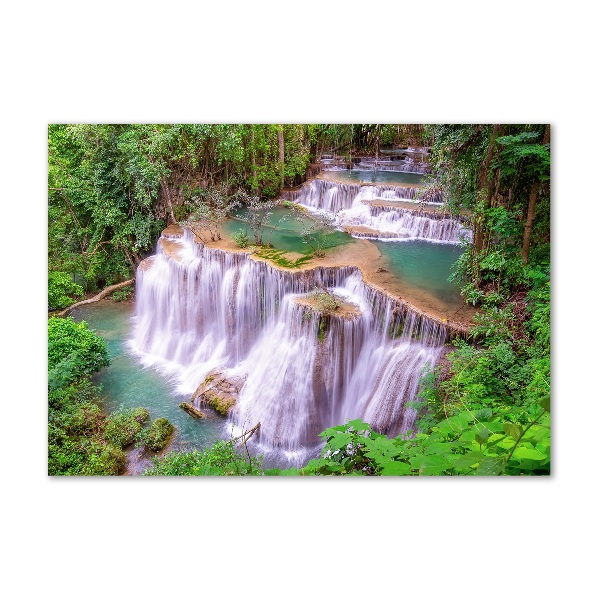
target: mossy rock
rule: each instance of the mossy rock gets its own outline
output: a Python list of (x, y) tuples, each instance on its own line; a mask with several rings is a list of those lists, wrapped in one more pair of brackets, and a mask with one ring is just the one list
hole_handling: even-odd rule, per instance
[(133, 443), (140, 433), (143, 425), (149, 419), (149, 412), (146, 408), (138, 407), (138, 408), (112, 413), (107, 420), (105, 431), (105, 437), (108, 442), (119, 448), (123, 448)]
[(231, 409), (236, 403), (240, 391), (243, 386), (244, 382), (243, 378), (237, 376), (231, 377), (226, 377), (222, 372), (216, 371), (212, 371), (199, 386), (191, 398), (191, 404), (198, 403), (202, 406), (208, 406), (223, 416), (227, 416)]
[(157, 418), (148, 429), (142, 432), (141, 438), (146, 447), (151, 451), (158, 452), (163, 450), (174, 430), (174, 426), (165, 418)]
[(235, 398), (230, 394), (222, 392), (210, 392), (204, 394), (204, 400), (206, 404), (215, 410), (215, 411), (223, 416), (227, 416), (230, 410), (236, 403)]

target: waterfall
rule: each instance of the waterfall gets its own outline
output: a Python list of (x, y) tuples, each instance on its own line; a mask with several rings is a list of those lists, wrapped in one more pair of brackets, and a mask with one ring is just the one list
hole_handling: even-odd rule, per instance
[[(215, 369), (229, 377), (238, 377), (244, 382), (227, 422), (233, 432), (261, 423), (258, 439), (252, 438), (257, 450), (287, 463), (298, 463), (316, 452), (319, 442), (317, 434), (327, 427), (345, 423), (346, 419), (363, 418), (377, 430), (390, 435), (404, 434), (413, 427), (416, 411), (408, 405), (416, 394), (422, 373), (435, 364), (448, 333), (444, 325), (412, 310), (408, 306), (365, 284), (359, 270), (354, 267), (320, 267), (303, 271), (284, 271), (242, 253), (233, 253), (197, 244), (187, 230), (181, 237), (160, 237), (156, 254), (140, 264), (136, 282), (135, 336), (131, 343), (145, 365), (152, 365), (174, 376), (182, 393), (191, 394)], [(355, 308), (347, 314), (324, 314), (311, 309), (300, 301), (316, 287), (327, 288)]]
[[(400, 202), (415, 202), (419, 188), (406, 186), (366, 185), (345, 184), (323, 179), (315, 179), (306, 183), (300, 190), (283, 192), (282, 197), (287, 200), (295, 202), (312, 210), (322, 210), (336, 214), (339, 227), (356, 237), (366, 237), (374, 239), (419, 239), (429, 241), (449, 243), (457, 243), (464, 238), (472, 241), (472, 231), (466, 226), (462, 218), (454, 218), (438, 213), (421, 211), (417, 205), (414, 210), (393, 205)], [(435, 202), (441, 202), (442, 198), (440, 194), (434, 198)]]
[(390, 200), (415, 200), (419, 187), (409, 186), (374, 185), (345, 184), (330, 180), (318, 179), (313, 179), (303, 185), (300, 190), (282, 192), (281, 197), (286, 200), (293, 201), (312, 209), (321, 209), (332, 213), (351, 208), (356, 201), (381, 199)]
[(436, 242), (458, 243), (464, 238), (472, 241), (472, 231), (464, 226), (459, 220), (445, 217), (438, 213), (428, 213), (386, 206), (372, 206), (361, 202), (350, 209), (338, 212), (338, 223), (356, 237), (381, 238), (418, 239)]
[(399, 172), (405, 172), (423, 174), (428, 174), (432, 172), (431, 168), (427, 162), (418, 162), (410, 158), (403, 160), (386, 160), (370, 161), (363, 159), (354, 165), (354, 170), (373, 170)]

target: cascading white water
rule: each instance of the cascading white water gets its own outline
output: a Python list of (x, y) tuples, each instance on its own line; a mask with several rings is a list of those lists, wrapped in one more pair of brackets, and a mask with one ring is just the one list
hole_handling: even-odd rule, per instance
[(417, 161), (408, 157), (403, 160), (366, 160), (364, 159), (357, 163), (354, 168), (358, 170), (364, 169), (367, 170), (373, 170), (397, 172), (409, 172), (423, 174), (432, 173), (431, 168), (427, 162)]
[[(262, 452), (288, 456), (290, 462), (300, 462), (315, 449), (320, 430), (359, 417), (371, 423), (376, 430), (395, 436), (413, 427), (415, 411), (406, 405), (415, 396), (423, 370), (435, 364), (446, 337), (445, 328), (363, 283), (360, 271), (352, 267), (318, 268), (302, 272), (283, 271), (242, 254), (208, 248), (194, 242), (188, 231), (181, 238), (159, 240), (157, 254), (139, 265), (136, 286), (136, 318), (134, 347), (147, 365), (153, 364), (176, 376), (182, 393), (192, 393), (215, 368), (229, 377), (240, 377), (244, 382), (228, 421), (233, 429), (246, 429), (261, 422), (258, 444)], [(358, 308), (349, 316), (323, 315), (296, 301), (317, 287), (328, 288)]]
[(389, 200), (412, 200), (416, 198), (418, 188), (410, 186), (369, 185), (347, 184), (321, 179), (313, 179), (303, 185), (299, 191), (293, 192), (282, 192), (282, 198), (295, 202), (312, 209), (325, 210), (332, 213), (351, 208), (356, 201), (384, 199)]
[[(420, 212), (388, 204), (396, 201), (414, 201), (419, 188), (403, 186), (365, 185), (344, 184), (333, 181), (313, 179), (296, 192), (286, 192), (284, 198), (302, 205), (312, 210), (323, 210), (336, 215), (339, 226), (348, 230), (350, 234), (356, 237), (366, 237), (374, 239), (418, 239), (438, 242), (457, 243), (463, 239), (472, 240), (472, 231), (458, 220), (433, 213)], [(384, 206), (377, 206), (378, 200), (388, 203)]]
[(338, 222), (344, 228), (361, 227), (368, 228), (363, 232), (354, 229), (352, 233), (355, 237), (380, 238), (385, 236), (386, 238), (417, 239), (438, 242), (458, 243), (463, 239), (472, 240), (472, 231), (455, 219), (447, 218), (442, 218), (438, 215), (387, 206), (371, 206), (361, 202), (348, 209), (337, 214)]

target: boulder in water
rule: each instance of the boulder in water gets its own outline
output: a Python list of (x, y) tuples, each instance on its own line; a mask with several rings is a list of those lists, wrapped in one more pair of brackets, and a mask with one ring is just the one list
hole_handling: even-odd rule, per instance
[(229, 377), (218, 371), (212, 371), (192, 396), (191, 402), (210, 407), (223, 416), (227, 416), (232, 407), (236, 404), (241, 389), (244, 383), (243, 379), (237, 376)]

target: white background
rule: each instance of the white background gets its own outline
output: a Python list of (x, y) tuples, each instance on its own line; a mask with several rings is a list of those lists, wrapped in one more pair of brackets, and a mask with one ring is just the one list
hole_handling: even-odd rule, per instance
[[(81, 2), (13, 3), (2, 10), (2, 199), (4, 218), (2, 292), (2, 500), (2, 588), (8, 598), (176, 598), (183, 597), (298, 598), (385, 597), (462, 598), (592, 597), (597, 559), (598, 399), (596, 354), (598, 269), (594, 254), (598, 240), (597, 187), (597, 21), (584, 2), (434, 2), (216, 2), (207, 7), (198, 2), (108, 2), (91, 5)], [(553, 347), (553, 476), (541, 479), (398, 478), (394, 479), (75, 479), (46, 477), (46, 348), (47, 124), (53, 122), (502, 122), (552, 123)]]

